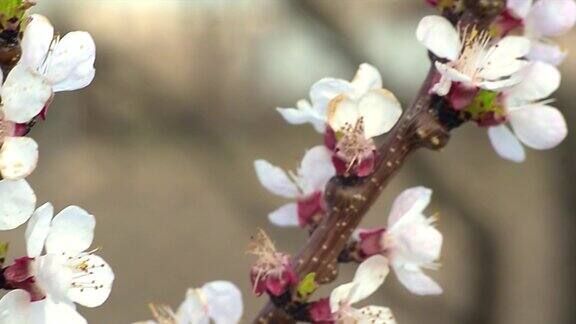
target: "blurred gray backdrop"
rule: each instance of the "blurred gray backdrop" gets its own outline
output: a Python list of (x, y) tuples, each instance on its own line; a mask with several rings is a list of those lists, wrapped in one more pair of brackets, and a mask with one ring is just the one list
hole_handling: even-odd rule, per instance
[[(187, 288), (215, 279), (233, 280), (244, 290), (245, 322), (249, 322), (266, 299), (250, 295), (248, 272), (253, 258), (245, 254), (245, 245), (258, 226), (268, 230), (280, 249), (295, 253), (307, 237), (297, 229), (273, 229), (265, 215), (285, 201), (262, 190), (253, 172), (252, 161), (261, 157), (287, 168), (295, 168), (305, 150), (322, 140), (309, 126), (287, 126), (273, 108), (290, 105), (307, 95), (310, 84), (324, 76), (351, 78), (358, 64), (369, 61), (381, 70), (385, 87), (395, 92), (407, 107), (429, 67), (425, 49), (417, 43), (413, 33), (421, 16), (435, 12), (421, 0), (125, 0), (40, 0), (34, 11), (48, 16), (61, 33), (73, 30), (88, 30), (97, 43), (96, 79), (87, 90), (57, 94), (47, 119), (30, 134), (40, 142), (41, 155), (38, 169), (30, 179), (40, 202), (51, 201), (58, 210), (72, 203), (82, 206), (97, 217), (95, 243), (118, 275), (109, 301), (97, 309), (79, 309), (93, 323), (124, 323), (151, 318), (146, 303), (163, 302), (178, 307)], [(438, 297), (417, 297), (407, 292), (392, 275), (370, 302), (391, 306), (400, 323), (500, 323), (504, 324), (575, 323), (576, 203), (573, 184), (576, 177), (576, 137), (571, 135), (560, 147), (546, 152), (530, 151), (526, 162), (519, 165), (504, 161), (492, 151), (484, 130), (470, 124), (455, 131), (450, 144), (442, 153), (419, 152), (411, 158), (366, 219), (365, 226), (384, 224), (392, 198), (409, 186), (424, 185), (436, 190), (429, 213), (440, 212), (439, 227), (445, 236), (441, 269), (432, 274), (446, 290)], [(564, 112), (570, 126), (576, 122), (576, 107), (570, 93), (576, 82), (576, 62), (573, 55), (562, 65), (563, 81), (556, 103)], [(24, 252), (24, 228), (1, 235), (12, 242), (11, 257)], [(575, 32), (560, 40), (567, 49), (576, 48)], [(349, 281), (355, 268), (344, 265), (340, 280)]]

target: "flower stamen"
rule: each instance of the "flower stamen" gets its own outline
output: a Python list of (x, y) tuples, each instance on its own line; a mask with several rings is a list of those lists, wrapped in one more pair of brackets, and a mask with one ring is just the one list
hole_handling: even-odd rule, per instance
[(342, 138), (338, 142), (336, 148), (338, 157), (347, 162), (346, 173), (350, 172), (353, 167), (359, 164), (375, 150), (375, 145), (372, 138), (366, 138), (364, 134), (364, 118), (360, 116), (354, 125), (347, 123), (338, 131), (342, 134)]
[(177, 321), (176, 316), (174, 312), (169, 306), (165, 305), (158, 305), (151, 303), (150, 302), (149, 307), (153, 316), (158, 323), (159, 324), (177, 324)]

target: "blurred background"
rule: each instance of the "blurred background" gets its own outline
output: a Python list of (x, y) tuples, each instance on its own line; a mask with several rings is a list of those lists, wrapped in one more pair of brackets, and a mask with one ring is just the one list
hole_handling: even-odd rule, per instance
[[(277, 229), (268, 224), (266, 214), (285, 202), (262, 189), (253, 173), (253, 160), (263, 157), (282, 167), (295, 169), (306, 149), (322, 141), (310, 126), (288, 126), (274, 110), (276, 106), (291, 107), (297, 99), (306, 97), (311, 83), (325, 76), (350, 79), (361, 62), (370, 62), (381, 70), (385, 87), (395, 92), (407, 107), (429, 68), (425, 49), (415, 41), (414, 31), (421, 16), (435, 12), (421, 0), (126, 0), (77, 1), (41, 0), (33, 11), (47, 15), (61, 34), (73, 30), (89, 30), (97, 43), (96, 78), (91, 86), (81, 91), (57, 94), (47, 119), (30, 134), (41, 144), (40, 166), (30, 179), (40, 202), (51, 201), (58, 210), (72, 203), (84, 207), (97, 217), (95, 244), (117, 273), (111, 297), (101, 308), (80, 310), (91, 323), (124, 323), (151, 318), (147, 303), (162, 302), (177, 308), (187, 289), (215, 279), (231, 280), (244, 290), (245, 322), (250, 322), (266, 299), (250, 295), (248, 272), (254, 258), (245, 254), (245, 247), (258, 226), (266, 229), (281, 250), (295, 253), (307, 238), (299, 229)], [(405, 188), (422, 184), (436, 190), (429, 213), (440, 212), (439, 226), (445, 237), (441, 269), (431, 274), (446, 290), (438, 297), (412, 296), (392, 275), (370, 302), (391, 307), (400, 324), (421, 323), (576, 323), (576, 234), (574, 181), (576, 177), (576, 138), (571, 134), (561, 146), (548, 152), (529, 151), (526, 163), (518, 165), (502, 160), (493, 152), (484, 130), (469, 124), (455, 131), (449, 146), (440, 154), (425, 151), (414, 154), (371, 211), (363, 226), (384, 225), (392, 199)], [(561, 67), (564, 83), (555, 96), (570, 125), (576, 122), (576, 106), (569, 96), (576, 83), (576, 61), (573, 53)], [(24, 228), (1, 234), (12, 243), (11, 256), (24, 253)], [(350, 281), (355, 267), (343, 265), (340, 281)], [(574, 33), (558, 41), (576, 53)]]

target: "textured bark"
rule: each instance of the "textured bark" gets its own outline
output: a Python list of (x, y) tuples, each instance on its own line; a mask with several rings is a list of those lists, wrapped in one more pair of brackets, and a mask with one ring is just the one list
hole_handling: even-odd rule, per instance
[[(433, 81), (435, 71), (432, 67), (412, 105), (406, 109), (395, 127), (387, 134), (378, 148), (378, 162), (374, 173), (365, 179), (334, 177), (327, 186), (325, 195), (329, 209), (327, 214), (320, 223), (294, 261), (295, 270), (300, 277), (312, 272), (316, 272), (318, 283), (325, 284), (335, 280), (338, 274), (338, 257), (363, 218), (390, 180), (402, 166), (409, 154), (420, 148), (439, 150), (447, 144), (451, 129), (458, 126), (461, 122), (444, 100), (428, 93)], [(450, 20), (466, 25), (473, 24), (480, 28), (487, 26), (505, 7), (505, 0), (477, 0), (463, 2), (464, 11), (456, 15), (450, 12), (445, 13)], [(268, 303), (256, 318), (254, 323), (295, 323), (292, 317), (282, 310), (282, 306)]]

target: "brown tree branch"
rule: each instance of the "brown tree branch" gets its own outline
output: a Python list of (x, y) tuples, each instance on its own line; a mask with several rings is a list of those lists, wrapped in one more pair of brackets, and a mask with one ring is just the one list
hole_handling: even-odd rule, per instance
[[(332, 281), (338, 276), (338, 267), (337, 258), (367, 212), (390, 180), (402, 166), (409, 154), (422, 147), (438, 151), (447, 144), (452, 128), (459, 126), (460, 121), (450, 113), (452, 109), (440, 98), (429, 94), (429, 90), (432, 85), (435, 71), (432, 66), (414, 102), (404, 113), (396, 125), (379, 146), (378, 151), (379, 158), (374, 174), (365, 178), (351, 178), (335, 177), (328, 184), (325, 195), (329, 210), (306, 244), (294, 260), (295, 271), (301, 277), (314, 272), (319, 283), (324, 284)], [(452, 13), (448, 13), (449, 18), (460, 21), (463, 25), (473, 24), (480, 28), (487, 26), (504, 9), (505, 0), (464, 0), (464, 11), (456, 17)], [(256, 319), (254, 323), (294, 323), (293, 318), (269, 302)]]

